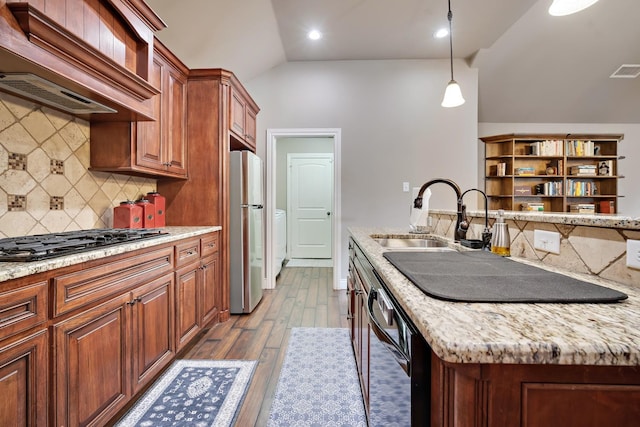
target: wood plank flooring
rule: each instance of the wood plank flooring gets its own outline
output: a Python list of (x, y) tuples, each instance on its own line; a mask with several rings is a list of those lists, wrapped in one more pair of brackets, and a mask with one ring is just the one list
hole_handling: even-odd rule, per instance
[(332, 268), (312, 267), (283, 267), (274, 290), (265, 290), (262, 300), (253, 313), (246, 315), (232, 315), (229, 321), (218, 324), (208, 330), (183, 357), (189, 359), (220, 359), (259, 360), (258, 365), (236, 423), (237, 426), (265, 426), (268, 420), (271, 404), (284, 358), (291, 327), (348, 327), (347, 317), (347, 297), (346, 290), (333, 291), (332, 286)]

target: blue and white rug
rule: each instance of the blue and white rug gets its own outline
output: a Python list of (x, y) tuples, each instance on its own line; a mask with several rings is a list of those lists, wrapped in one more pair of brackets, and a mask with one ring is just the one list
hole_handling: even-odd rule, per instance
[(232, 426), (255, 369), (257, 361), (221, 360), (177, 360), (140, 399), (136, 404), (115, 426), (119, 427), (142, 426), (160, 426), (223, 427)]
[(315, 426), (330, 427), (334, 426), (355, 427), (366, 427), (367, 423), (357, 372), (348, 329), (326, 328), (293, 328), (291, 334), (273, 402), (271, 408), (268, 426), (273, 427), (293, 426), (298, 427)]

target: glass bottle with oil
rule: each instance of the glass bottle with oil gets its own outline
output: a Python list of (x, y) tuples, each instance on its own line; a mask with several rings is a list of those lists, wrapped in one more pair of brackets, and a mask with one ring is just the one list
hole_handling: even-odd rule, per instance
[(491, 244), (491, 251), (496, 254), (502, 256), (510, 256), (510, 237), (508, 227), (504, 220), (504, 210), (500, 209), (498, 212), (498, 217), (494, 226)]

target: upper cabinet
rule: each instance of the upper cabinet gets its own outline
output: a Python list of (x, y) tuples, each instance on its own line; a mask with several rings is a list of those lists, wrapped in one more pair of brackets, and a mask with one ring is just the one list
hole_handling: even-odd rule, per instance
[(257, 106), (245, 90), (237, 85), (232, 85), (230, 89), (230, 133), (232, 140), (232, 148), (245, 149), (256, 152), (256, 117), (259, 110)]
[(93, 114), (90, 120), (132, 120), (152, 117), (148, 100), (157, 94), (158, 90), (150, 80), (153, 58), (154, 33), (165, 27), (164, 22), (141, 0), (77, 0), (71, 1), (49, 0), (8, 0), (0, 3), (0, 62), (3, 73), (31, 73), (55, 83), (82, 96), (93, 99), (115, 109), (117, 113)]
[(155, 43), (153, 64), (150, 75), (150, 81), (160, 89), (161, 93), (149, 101), (155, 120), (135, 122), (91, 122), (91, 169), (95, 170), (155, 177), (164, 177), (187, 178), (187, 146), (186, 123), (187, 93), (186, 89), (188, 68), (165, 47), (157, 39)]

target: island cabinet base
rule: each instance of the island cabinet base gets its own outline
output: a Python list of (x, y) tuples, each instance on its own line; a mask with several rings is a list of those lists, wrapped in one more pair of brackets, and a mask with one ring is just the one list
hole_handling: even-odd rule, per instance
[(431, 426), (529, 426), (637, 426), (640, 419), (640, 366), (540, 365), (476, 364), (460, 364), (444, 362), (432, 353), (432, 403)]

